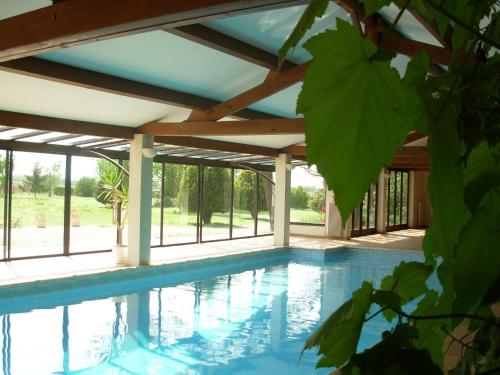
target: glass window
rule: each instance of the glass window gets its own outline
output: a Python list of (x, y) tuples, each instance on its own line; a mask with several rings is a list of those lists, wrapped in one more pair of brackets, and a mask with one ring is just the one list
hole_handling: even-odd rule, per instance
[(99, 182), (109, 175), (116, 172), (117, 167), (108, 161), (103, 159), (87, 157), (73, 156), (72, 159), (71, 178), (72, 194), (71, 198), (70, 241), (70, 252), (76, 253), (89, 251), (110, 249), (117, 243), (117, 232), (116, 227), (113, 222), (113, 211), (109, 203), (106, 202), (99, 187)]
[(314, 167), (309, 168), (305, 167), (295, 167), (291, 173), (291, 190), (290, 205), (291, 203), (290, 220), (292, 223), (315, 224), (324, 224), (326, 210), (325, 207), (325, 192), (323, 179), (318, 173)]
[(203, 199), (201, 207), (202, 239), (204, 241), (224, 239), (229, 239), (231, 195), (231, 176), (230, 169), (218, 167), (205, 166), (202, 168), (203, 182), (203, 190), (202, 197)]
[(159, 163), (155, 162), (153, 165), (152, 193), (152, 212), (151, 235), (151, 245), (156, 246), (161, 245), (161, 202), (162, 196), (161, 192), (162, 184), (163, 167), (163, 163)]
[(11, 234), (11, 257), (24, 257), (55, 254), (63, 253), (64, 223), (64, 201), (65, 187), (64, 183), (65, 169), (65, 156), (39, 153), (21, 152), (15, 151), (13, 155), (13, 164)]
[(257, 203), (256, 174), (254, 171), (248, 170), (234, 169), (234, 187), (233, 218), (233, 225), (232, 234), (233, 238), (251, 236), (253, 236), (255, 232), (255, 218), (257, 211)]
[(409, 172), (405, 170), (390, 170), (387, 188), (388, 211), (387, 214), (387, 230), (397, 230), (407, 228), (408, 220), (408, 200), (409, 178)]
[(369, 191), (365, 193), (363, 200), (360, 205), (354, 211), (352, 215), (352, 225), (351, 236), (357, 236), (371, 234), (376, 232), (376, 223), (377, 201), (377, 185), (371, 185)]
[(197, 214), (199, 205), (198, 200), (199, 193), (198, 182), (199, 167), (194, 165), (168, 164), (164, 164), (164, 168), (163, 221), (163, 245), (168, 245), (197, 242), (197, 226), (198, 218)]
[(274, 205), (274, 186), (270, 181), (274, 181), (273, 172), (259, 172), (261, 173), (258, 178), (259, 180), (259, 187), (258, 191), (259, 195), (258, 206), (258, 219), (257, 234), (261, 235), (265, 234), (269, 234), (273, 232), (274, 225), (273, 221)]
[(3, 150), (0, 150), (0, 249), (0, 259), (3, 259), (7, 257), (7, 252), (6, 243), (4, 242), (7, 224), (5, 220), (6, 216), (5, 207), (6, 209), (5, 200), (6, 191), (7, 183), (7, 151)]

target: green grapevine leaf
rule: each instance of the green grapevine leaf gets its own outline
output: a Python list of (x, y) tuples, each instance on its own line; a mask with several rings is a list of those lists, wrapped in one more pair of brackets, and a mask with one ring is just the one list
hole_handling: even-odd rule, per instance
[(385, 335), (384, 339), (372, 347), (361, 353), (355, 355), (350, 362), (340, 369), (340, 375), (351, 374), (389, 375), (404, 374), (410, 375), (431, 374), (442, 374), (442, 370), (432, 361), (427, 351), (418, 349), (414, 346), (413, 341), (418, 338), (419, 332), (415, 327), (407, 324), (400, 324), (391, 332)]
[(431, 235), (432, 241), (426, 242), (426, 251), (438, 256), (442, 256), (445, 263), (450, 262), (452, 250), (458, 241), (461, 230), (467, 222), (470, 216), (469, 212), (464, 203), (464, 194), (461, 159), (461, 147), (456, 125), (457, 121), (457, 114), (454, 103), (450, 102), (445, 105), (439, 117), (440, 121), (431, 124), (428, 148), (430, 169), (428, 190), (433, 209), (433, 221), (431, 227), (431, 234), (425, 236)]
[(371, 56), (376, 53), (376, 48), (371, 41), (362, 37), (353, 26), (342, 20), (337, 20), (337, 30), (325, 32), (312, 38), (305, 44), (305, 48), (313, 55), (313, 63), (306, 73), (302, 91), (297, 104), (297, 111), (304, 114), (306, 126), (306, 142), (308, 146), (308, 162), (317, 165), (319, 171), (335, 193), (337, 205), (345, 222), (364, 195), (369, 185), (377, 180), (378, 175), (383, 166), (390, 165), (398, 148), (402, 145), (407, 134), (414, 126), (419, 114), (415, 112), (415, 105), (409, 105), (408, 91), (403, 86), (396, 70), (390, 67), (389, 63), (371, 60)]
[(328, 319), (306, 342), (304, 350), (319, 346), (319, 352), (322, 356), (318, 362), (317, 367), (324, 367), (339, 366), (345, 363), (356, 351), (364, 319), (371, 305), (371, 298), (373, 290), (373, 286), (368, 282), (364, 282), (360, 289), (354, 292), (352, 299), (344, 304), (335, 312)]
[(415, 262), (401, 262), (394, 270), (392, 275), (386, 277), (382, 280), (381, 289), (396, 292), (401, 298), (401, 303), (404, 304), (412, 300), (425, 293), (428, 289), (426, 285), (426, 281), (432, 272), (432, 267), (423, 263)]
[(389, 0), (364, 0), (363, 3), (365, 11), (365, 15), (368, 16), (375, 13), (381, 8), (388, 5), (393, 1)]
[(500, 274), (500, 251), (497, 250), (500, 243), (500, 185), (489, 191), (484, 197), (472, 218), (461, 234), (459, 242), (455, 250), (454, 287), (458, 291), (454, 305), (455, 311), (465, 312), (469, 306), (479, 303), (481, 299), (489, 290)]
[(316, 17), (321, 17), (326, 10), (329, 2), (328, 0), (310, 0), (309, 4), (292, 32), (279, 51), (280, 65), (281, 65), (290, 49), (295, 47), (300, 41), (305, 34), (312, 26)]

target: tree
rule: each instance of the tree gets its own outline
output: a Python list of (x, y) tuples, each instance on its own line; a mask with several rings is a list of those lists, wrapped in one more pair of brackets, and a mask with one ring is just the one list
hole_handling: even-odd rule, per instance
[(75, 183), (74, 191), (75, 195), (83, 197), (95, 197), (98, 182), (96, 178), (92, 177), (85, 176), (81, 178)]
[[(255, 205), (256, 173), (249, 170), (241, 170), (235, 179), (234, 194), (235, 207), (249, 211), (253, 219), (255, 218)], [(261, 178), (259, 185), (259, 202), (258, 207), (261, 208), (267, 207), (265, 186), (263, 184)]]
[(178, 206), (182, 212), (197, 212), (198, 208), (198, 166), (184, 166), (180, 184), (180, 188), (177, 197)]
[(177, 164), (165, 164), (164, 199), (164, 206), (168, 207), (172, 206), (177, 199), (179, 192), (181, 179), (183, 174), (184, 166)]
[[(201, 218), (204, 224), (211, 224), (213, 212), (226, 212), (229, 208), (230, 186), (230, 177), (228, 169), (224, 168), (205, 166), (203, 174), (203, 201), (201, 211)], [(198, 207), (198, 201), (197, 197), (198, 191), (198, 168), (195, 166), (186, 166), (182, 176), (180, 190), (178, 196), (178, 203), (182, 210), (188, 209), (189, 212), (197, 211)]]
[(201, 217), (204, 224), (210, 224), (213, 213), (217, 212), (221, 213), (229, 211), (230, 183), (230, 179), (229, 170), (225, 168), (215, 167), (209, 167), (204, 167), (203, 180), (203, 200), (202, 204)]
[(45, 178), (46, 186), (49, 197), (53, 194), (60, 180), (60, 178), (61, 162), (56, 162), (58, 163), (55, 163), (48, 169), (47, 174), (43, 177)]
[[(424, 244), (425, 262), (400, 263), (378, 288), (366, 281), (306, 342), (305, 349), (318, 348), (319, 367), (337, 367), (339, 374), (363, 374), (412, 373), (441, 374), (446, 347), (445, 339), (460, 345), (461, 354), (452, 374), (493, 374), (499, 371), (500, 319), (492, 313), (492, 306), (500, 300), (500, 278), (500, 120), (500, 25), (497, 2), (461, 0), (451, 1), (422, 0), (398, 1), (365, 0), (352, 10), (354, 22), (366, 21), (366, 28), (337, 19), (336, 28), (312, 37), (304, 45), (314, 59), (306, 74), (296, 109), (305, 117), (308, 162), (316, 165), (334, 194), (344, 223), (359, 204), (371, 183), (375, 183), (381, 168), (390, 164), (410, 131), (417, 131), (428, 136), (429, 180), (428, 190), (433, 212), (433, 223), (426, 233)], [(396, 54), (384, 49), (384, 39), (397, 32), (397, 25), (405, 10), (415, 13), (436, 31), (453, 52), (453, 59), (445, 70), (433, 64), (434, 75), (428, 75), (431, 65), (425, 52), (418, 52), (408, 64), (402, 77), (391, 65)], [(322, 16), (330, 2), (326, 0), (311, 0), (297, 26), (280, 51), (280, 59), (284, 58), (288, 50), (298, 44), (316, 17)], [(363, 324), (381, 314), (392, 324), (392, 329), (385, 332), (378, 343), (363, 352), (356, 352)], [(392, 3), (401, 10), (384, 33), (372, 27), (381, 17), (375, 12)], [(440, 291), (429, 289), (426, 280), (435, 273), (441, 285)], [(457, 327), (467, 335), (456, 336)], [(417, 307), (402, 309), (410, 303)]]
[(309, 195), (306, 190), (303, 186), (297, 186), (299, 187), (295, 187), (291, 188), (291, 195), (290, 200), (291, 208), (298, 209), (306, 209), (308, 206)]
[(313, 210), (317, 211), (321, 211), (325, 206), (325, 190), (322, 188), (314, 191), (314, 192), (309, 198), (308, 203), (308, 207)]
[(33, 194), (36, 200), (38, 193), (45, 191), (46, 187), (46, 180), (42, 173), (43, 171), (39, 164), (40, 163), (35, 163), (32, 169), (32, 176), (25, 176), (21, 186), (21, 188), (24, 192), (28, 192)]

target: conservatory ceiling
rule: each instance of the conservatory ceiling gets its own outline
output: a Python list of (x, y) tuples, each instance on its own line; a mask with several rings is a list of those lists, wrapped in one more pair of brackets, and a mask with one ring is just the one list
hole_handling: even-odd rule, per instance
[[(272, 165), (274, 157), (282, 150), (292, 153), (299, 164), (306, 159), (303, 119), (295, 115), (295, 106), (305, 68), (310, 56), (301, 44), (291, 52), (280, 74), (275, 71), (278, 50), (291, 32), (306, 6), (306, 1), (279, 0), (235, 1), (212, 0), (202, 2), (213, 4), (209, 11), (202, 10), (180, 22), (162, 21), (161, 26), (141, 23), (141, 28), (122, 28), (117, 32), (85, 37), (72, 36), (69, 44), (54, 37), (55, 45), (40, 42), (36, 48), (0, 38), (0, 136), (0, 144), (6, 145), (15, 142), (44, 144), (127, 152), (129, 139), (137, 132), (155, 135), (155, 146), (160, 154), (184, 157), (242, 161)], [(53, 5), (49, 0), (0, 0), (0, 36), (9, 28), (40, 20), (41, 25), (48, 14), (37, 14), (46, 7), (62, 18), (73, 7), (80, 9), (99, 1), (66, 0)], [(395, 48), (411, 56), (422, 45), (435, 54), (433, 71), (438, 72), (446, 62), (448, 49), (437, 39), (431, 27), (421, 24), (413, 14), (405, 13), (398, 25), (399, 37)], [(351, 15), (346, 11), (360, 5), (356, 1), (340, 0), (330, 4), (324, 17), (314, 25), (303, 40), (328, 28), (334, 28), (337, 17), (351, 22)], [(413, 154), (424, 152), (425, 139), (413, 133), (407, 140), (408, 146), (414, 146)], [(398, 8), (385, 6), (378, 16), (382, 23), (389, 24), (396, 16)], [(402, 75), (410, 58), (400, 54), (395, 67)], [(139, 0), (127, 0), (120, 4), (141, 4)], [(412, 43), (410, 47), (400, 43), (402, 39)], [(398, 155), (406, 161), (408, 156)], [(149, 0), (150, 4), (162, 2)]]

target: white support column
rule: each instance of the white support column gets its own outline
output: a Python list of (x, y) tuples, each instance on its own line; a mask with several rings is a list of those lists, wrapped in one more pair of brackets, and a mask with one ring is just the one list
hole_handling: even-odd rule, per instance
[(387, 183), (386, 172), (385, 174), (386, 169), (384, 167), (379, 174), (377, 189), (377, 206), (376, 229), (377, 233), (387, 233), (386, 225), (387, 226), (386, 222), (387, 212)]
[(326, 237), (333, 238), (350, 239), (351, 227), (351, 221), (352, 220), (348, 219), (344, 228), (340, 213), (336, 205), (333, 191), (327, 190), (326, 195), (326, 218), (325, 223)]
[(276, 171), (275, 195), (274, 218), (274, 246), (289, 246), (290, 221), (290, 202), (291, 180), (291, 155), (287, 154), (280, 154), (276, 159)]
[(151, 217), (152, 185), (152, 176), (153, 158), (144, 156), (144, 149), (153, 149), (153, 136), (136, 134), (131, 142), (130, 152), (129, 173), (129, 191), (128, 214), (128, 265), (133, 266), (146, 265), (150, 264)]

